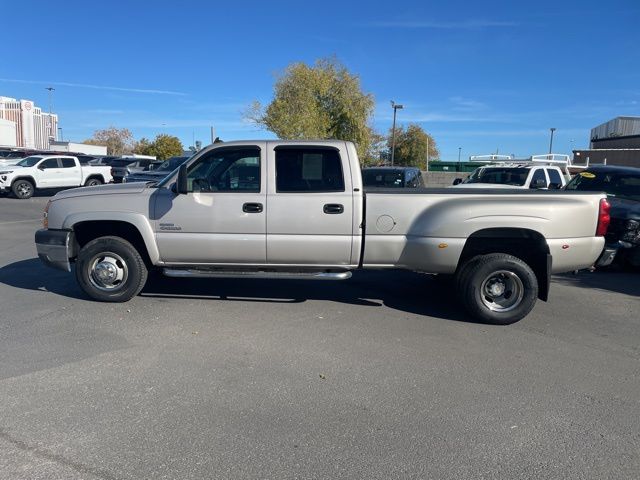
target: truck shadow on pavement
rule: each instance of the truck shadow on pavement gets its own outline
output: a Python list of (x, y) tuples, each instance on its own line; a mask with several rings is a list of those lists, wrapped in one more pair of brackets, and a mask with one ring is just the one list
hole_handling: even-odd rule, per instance
[(65, 272), (52, 269), (44, 266), (38, 258), (33, 258), (12, 263), (0, 268), (0, 284), (5, 284), (16, 288), (51, 292), (63, 296), (78, 299), (86, 299), (88, 298), (76, 283), (74, 275)]
[(582, 271), (577, 274), (569, 274), (553, 275), (553, 281), (564, 285), (590, 289), (597, 289), (636, 297), (640, 299), (640, 274), (632, 272), (625, 272), (610, 270), (599, 270), (595, 272)]
[[(151, 275), (140, 296), (151, 300), (156, 299), (190, 299), (206, 301), (231, 301), (292, 304), (314, 299), (375, 308), (385, 307), (408, 313), (456, 321), (473, 322), (458, 305), (450, 283), (436, 276), (424, 275), (406, 271), (360, 271), (354, 273), (351, 279), (343, 281), (245, 279), (178, 279), (165, 277), (161, 275)], [(77, 285), (74, 275), (45, 267), (37, 258), (15, 262), (0, 268), (0, 283), (22, 289), (44, 291), (79, 300), (91, 301)]]

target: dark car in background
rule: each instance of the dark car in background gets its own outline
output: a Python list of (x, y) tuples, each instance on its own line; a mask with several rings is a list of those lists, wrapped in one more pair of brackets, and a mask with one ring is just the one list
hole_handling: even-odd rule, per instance
[(368, 167), (362, 169), (363, 183), (365, 187), (392, 188), (421, 188), (425, 186), (421, 172), (417, 167), (386, 167)]
[(148, 170), (150, 165), (157, 160), (150, 158), (125, 158), (127, 157), (118, 159), (112, 161), (110, 165), (112, 168), (111, 173), (115, 183), (122, 183), (124, 177), (133, 173), (142, 172)]
[(176, 157), (172, 157), (163, 162), (158, 166), (156, 161), (151, 165), (155, 168), (149, 168), (147, 171), (131, 173), (124, 178), (123, 182), (127, 183), (146, 182), (159, 182), (176, 169), (183, 163), (191, 157), (187, 156), (178, 156)]
[(608, 245), (616, 244), (619, 248), (616, 258), (617, 263), (626, 263), (636, 267), (640, 267), (640, 168), (602, 165), (590, 167), (584, 171), (577, 174), (566, 186), (566, 190), (587, 191), (602, 191), (606, 193), (611, 207), (610, 215), (611, 219), (606, 238)]

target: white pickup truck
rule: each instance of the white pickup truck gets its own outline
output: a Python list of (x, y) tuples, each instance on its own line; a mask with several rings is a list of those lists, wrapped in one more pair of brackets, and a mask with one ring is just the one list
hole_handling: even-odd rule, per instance
[(5, 193), (12, 192), (18, 199), (29, 199), (37, 189), (55, 189), (68, 187), (89, 186), (95, 186), (112, 182), (111, 167), (105, 166), (82, 165), (76, 157), (59, 155), (37, 155), (24, 158), (14, 165), (6, 167), (0, 167), (0, 192)]
[(349, 278), (352, 270), (397, 268), (429, 273), (454, 275), (461, 302), (475, 319), (507, 325), (525, 317), (539, 298), (547, 300), (551, 274), (587, 268), (611, 256), (604, 250), (609, 206), (604, 193), (501, 189), (368, 189), (365, 193), (356, 149), (352, 143), (341, 141), (257, 141), (218, 143), (197, 153), (159, 183), (131, 183), (70, 190), (56, 194), (45, 208), (45, 228), (36, 232), (35, 241), (39, 257), (47, 265), (71, 272), (73, 262), (80, 287), (96, 301), (126, 302), (141, 291), (152, 268), (172, 277), (257, 277), (336, 280)]

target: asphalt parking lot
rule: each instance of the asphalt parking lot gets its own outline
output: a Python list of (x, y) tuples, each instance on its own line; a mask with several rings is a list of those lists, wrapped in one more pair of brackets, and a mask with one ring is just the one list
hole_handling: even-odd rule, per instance
[(406, 272), (365, 272), (345, 282), (153, 279), (140, 296), (126, 304), (101, 304), (88, 300), (70, 274), (44, 268), (36, 258), (33, 240), (47, 196), (23, 201), (0, 197), (0, 479), (262, 478), (267, 479), (517, 478), (636, 479), (640, 476), (640, 274), (603, 272), (555, 276), (549, 303), (539, 303), (529, 317), (507, 328), (470, 323), (440, 279)]

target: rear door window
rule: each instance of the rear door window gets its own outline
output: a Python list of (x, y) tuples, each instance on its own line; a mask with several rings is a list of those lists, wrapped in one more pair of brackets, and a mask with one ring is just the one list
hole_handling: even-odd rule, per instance
[(74, 160), (70, 158), (63, 158), (61, 159), (62, 163), (62, 168), (72, 168), (76, 166)]
[(280, 193), (307, 192), (341, 192), (345, 191), (344, 177), (339, 153), (336, 149), (328, 148), (276, 148), (276, 191)]

